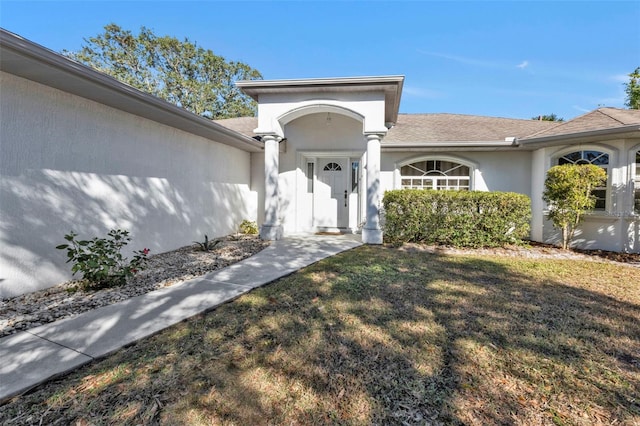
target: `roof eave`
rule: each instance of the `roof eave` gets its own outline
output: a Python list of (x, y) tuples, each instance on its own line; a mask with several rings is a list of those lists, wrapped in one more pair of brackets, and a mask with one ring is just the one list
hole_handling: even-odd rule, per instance
[(141, 91), (119, 81), (110, 76), (67, 58), (53, 51), (0, 28), (0, 70), (42, 84), (166, 125), (218, 142), (251, 152), (258, 152), (263, 147), (261, 143), (249, 137), (236, 132), (154, 96)]
[(537, 147), (552, 146), (556, 144), (568, 143), (574, 140), (581, 140), (600, 137), (610, 135), (619, 137), (628, 135), (634, 137), (640, 137), (640, 124), (632, 124), (613, 128), (593, 130), (573, 133), (520, 139), (520, 143), (524, 146), (533, 147)]
[(422, 142), (404, 142), (400, 143), (394, 142), (385, 142), (384, 138), (381, 144), (381, 148), (388, 151), (396, 150), (430, 149), (428, 148), (450, 148), (454, 149), (475, 148), (485, 148), (489, 149), (502, 148), (517, 148), (519, 145), (519, 140), (514, 138), (513, 140), (493, 141), (444, 141)]

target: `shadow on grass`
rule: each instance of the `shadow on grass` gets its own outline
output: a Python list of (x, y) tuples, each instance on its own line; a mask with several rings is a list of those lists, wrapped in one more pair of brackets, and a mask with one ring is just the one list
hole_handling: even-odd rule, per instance
[[(455, 257), (367, 246), (330, 258), (208, 313), (178, 325), (6, 405), (0, 419), (27, 418), (48, 423), (64, 418), (66, 422), (170, 424), (549, 424), (632, 424), (640, 420), (640, 308), (638, 290), (628, 283), (600, 282), (593, 276), (619, 273), (614, 265), (589, 262), (527, 261)], [(621, 280), (638, 279), (639, 273), (632, 269), (622, 271)]]

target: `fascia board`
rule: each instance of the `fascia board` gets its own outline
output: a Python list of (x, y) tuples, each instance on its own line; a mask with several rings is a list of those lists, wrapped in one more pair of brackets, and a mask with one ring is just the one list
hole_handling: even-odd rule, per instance
[(552, 146), (558, 144), (565, 144), (574, 140), (578, 140), (583, 141), (590, 138), (599, 138), (610, 135), (619, 137), (624, 134), (628, 134), (632, 137), (640, 137), (640, 125), (636, 124), (626, 125), (614, 128), (594, 130), (574, 133), (533, 138), (523, 138), (518, 140), (523, 146), (532, 147), (537, 147)]

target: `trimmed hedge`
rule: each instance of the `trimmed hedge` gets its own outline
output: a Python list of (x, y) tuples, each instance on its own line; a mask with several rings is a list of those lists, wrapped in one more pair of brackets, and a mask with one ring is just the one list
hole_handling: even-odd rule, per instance
[(394, 244), (409, 242), (448, 245), (460, 247), (493, 247), (508, 244), (518, 243), (529, 235), (531, 212), (530, 198), (522, 194), (506, 192), (460, 191), (444, 191), (406, 189), (387, 191), (383, 197), (384, 215), (384, 241)]

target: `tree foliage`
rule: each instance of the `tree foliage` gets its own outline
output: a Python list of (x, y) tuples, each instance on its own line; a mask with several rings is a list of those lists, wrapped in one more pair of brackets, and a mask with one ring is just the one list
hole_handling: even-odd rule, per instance
[(547, 115), (543, 115), (532, 117), (532, 120), (543, 121), (564, 122), (564, 118), (559, 117), (554, 113)]
[(629, 74), (630, 81), (624, 84), (625, 86), (626, 97), (625, 106), (631, 109), (640, 109), (640, 67), (637, 67), (633, 72)]
[(567, 249), (579, 224), (583, 218), (584, 214), (595, 207), (596, 197), (592, 194), (592, 190), (606, 184), (606, 171), (600, 167), (590, 164), (582, 165), (566, 164), (552, 167), (547, 173), (543, 198), (548, 204), (549, 210), (549, 216), (555, 227), (562, 230), (562, 248)]
[(227, 61), (210, 50), (201, 47), (187, 39), (181, 41), (174, 37), (156, 35), (148, 28), (142, 27), (137, 35), (112, 23), (104, 27), (104, 32), (94, 37), (84, 39), (85, 43), (79, 52), (62, 51), (65, 55), (77, 61), (92, 67), (136, 88), (164, 99), (196, 114), (213, 119), (255, 115), (256, 109), (254, 101), (234, 86), (235, 81), (261, 79), (261, 73), (242, 62)]

